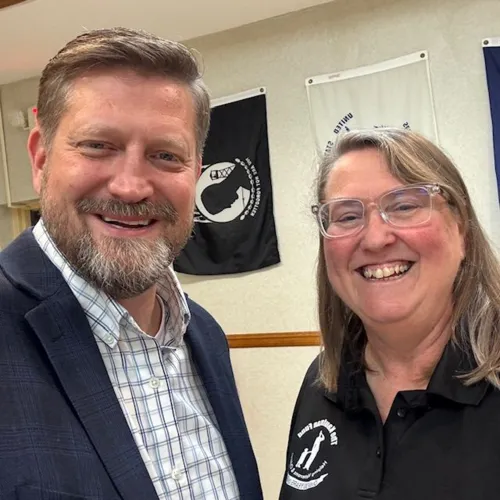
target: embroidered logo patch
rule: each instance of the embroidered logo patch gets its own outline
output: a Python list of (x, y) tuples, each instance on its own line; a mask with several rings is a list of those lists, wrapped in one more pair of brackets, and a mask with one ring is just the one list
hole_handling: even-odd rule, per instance
[(286, 484), (293, 488), (300, 490), (307, 490), (318, 486), (329, 474), (323, 472), (329, 462), (323, 458), (325, 455), (324, 450), (330, 446), (336, 446), (338, 443), (338, 439), (335, 426), (330, 423), (326, 418), (312, 423), (307, 424), (297, 435), (299, 439), (299, 453), (291, 453), (286, 480)]

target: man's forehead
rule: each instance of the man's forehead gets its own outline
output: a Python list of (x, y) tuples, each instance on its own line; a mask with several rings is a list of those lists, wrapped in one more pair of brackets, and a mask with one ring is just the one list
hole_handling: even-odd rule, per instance
[(131, 104), (139, 103), (144, 107), (154, 102), (154, 106), (179, 107), (194, 110), (194, 100), (189, 88), (186, 84), (161, 75), (147, 75), (124, 69), (110, 69), (108, 70), (90, 71), (74, 79), (70, 85), (68, 95), (68, 105), (74, 104), (81, 100), (85, 100), (87, 106), (94, 104), (101, 106), (103, 101), (112, 105), (113, 101), (123, 98)]
[[(182, 85), (163, 79), (152, 82), (152, 86), (139, 85), (135, 82), (128, 79), (115, 78), (115, 74), (103, 75), (99, 73), (94, 77), (87, 76), (76, 81), (68, 97), (63, 122), (72, 129), (90, 133), (111, 133), (128, 128), (141, 127), (151, 133), (161, 135), (171, 129), (180, 128), (194, 131), (195, 125), (195, 111), (191, 94), (185, 90)], [(185, 99), (187, 93), (190, 99)]]

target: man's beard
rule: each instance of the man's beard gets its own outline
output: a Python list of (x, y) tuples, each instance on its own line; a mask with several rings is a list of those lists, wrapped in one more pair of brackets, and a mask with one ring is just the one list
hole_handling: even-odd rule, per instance
[[(48, 232), (61, 252), (78, 275), (94, 286), (116, 299), (125, 299), (137, 296), (149, 289), (167, 274), (169, 266), (185, 245), (191, 233), (193, 222), (192, 213), (189, 220), (180, 220), (178, 213), (169, 202), (163, 203), (142, 202), (133, 204), (124, 203), (118, 200), (105, 200), (94, 198), (83, 199), (75, 204), (76, 212), (70, 207), (61, 206), (47, 191), (47, 182), (44, 182), (40, 198), (41, 216)], [(157, 220), (156, 224), (167, 224), (168, 228), (165, 234), (153, 240), (145, 238), (125, 238), (102, 236), (96, 242), (90, 230), (81, 219), (73, 221), (70, 214), (97, 213), (106, 213), (108, 217), (131, 216)]]

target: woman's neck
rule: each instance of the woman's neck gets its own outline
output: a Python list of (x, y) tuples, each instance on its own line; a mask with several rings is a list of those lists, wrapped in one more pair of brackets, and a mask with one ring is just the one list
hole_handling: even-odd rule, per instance
[(399, 391), (422, 389), (427, 388), (431, 376), (452, 334), (450, 310), (433, 325), (427, 325), (426, 329), (414, 329), (410, 332), (407, 328), (405, 333), (399, 337), (375, 330), (367, 330), (367, 344), (365, 350), (366, 376), (383, 420), (387, 417), (394, 398)]
[(365, 350), (365, 360), (369, 370), (380, 374), (387, 378), (405, 378), (409, 380), (428, 380), (441, 356), (444, 349), (452, 334), (452, 308), (450, 304), (434, 321), (424, 321), (417, 323), (396, 326), (390, 329), (366, 327), (367, 343)]

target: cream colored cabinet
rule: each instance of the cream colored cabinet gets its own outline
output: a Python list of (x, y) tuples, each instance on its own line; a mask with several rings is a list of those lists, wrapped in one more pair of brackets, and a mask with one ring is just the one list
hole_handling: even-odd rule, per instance
[(15, 205), (20, 205), (37, 200), (38, 196), (32, 188), (31, 166), (26, 146), (30, 127), (22, 125), (19, 113), (22, 112), (26, 118), (28, 110), (37, 101), (38, 77), (26, 80), (20, 81), (5, 85), (0, 88), (0, 95), (3, 119), (7, 166), (11, 203)]

